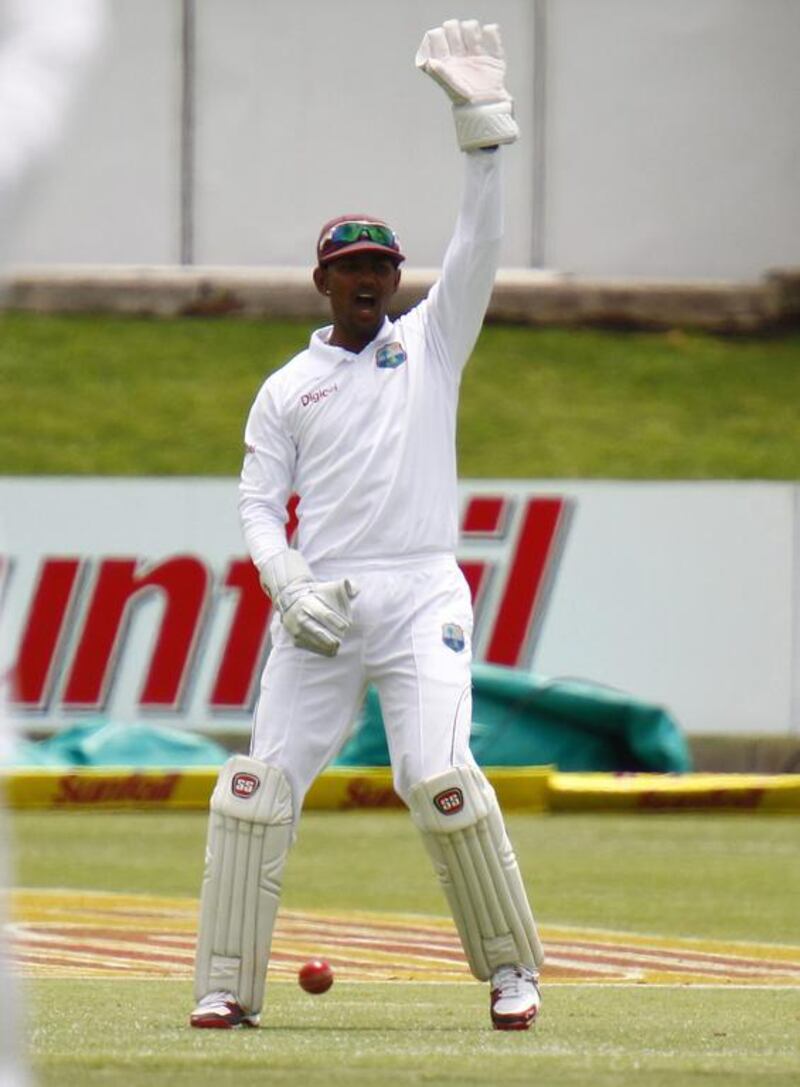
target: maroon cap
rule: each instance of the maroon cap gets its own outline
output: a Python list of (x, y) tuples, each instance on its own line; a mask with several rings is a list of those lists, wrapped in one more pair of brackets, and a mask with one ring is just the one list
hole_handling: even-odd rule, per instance
[[(325, 223), (320, 232), (317, 244), (317, 260), (319, 265), (326, 265), (342, 256), (361, 251), (369, 251), (381, 253), (390, 256), (398, 265), (406, 258), (400, 250), (399, 240), (390, 226), (384, 221), (373, 216), (362, 214), (352, 214), (339, 216)], [(346, 233), (352, 236), (352, 240), (345, 238), (337, 241), (334, 236), (337, 227), (341, 227), (345, 224), (353, 228)], [(385, 239), (376, 237), (376, 233), (385, 235)]]

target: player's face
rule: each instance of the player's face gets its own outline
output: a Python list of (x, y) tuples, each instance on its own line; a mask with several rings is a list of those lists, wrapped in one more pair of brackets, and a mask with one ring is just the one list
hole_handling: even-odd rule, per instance
[(354, 351), (360, 351), (373, 339), (380, 329), (400, 280), (400, 271), (390, 257), (374, 252), (360, 252), (339, 258), (326, 266), (315, 270), (315, 282), (319, 290), (329, 297), (335, 328), (330, 342)]

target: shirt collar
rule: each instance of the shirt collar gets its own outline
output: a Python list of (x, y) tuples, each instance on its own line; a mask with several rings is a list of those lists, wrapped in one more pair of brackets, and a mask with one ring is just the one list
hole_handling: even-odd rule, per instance
[[(359, 357), (341, 346), (331, 345), (328, 340), (333, 328), (331, 324), (313, 331), (309, 343), (309, 350), (314, 356), (334, 361), (344, 357)], [(394, 334), (394, 323), (386, 316), (382, 325), (374, 339), (367, 344), (360, 354), (364, 354), (380, 344), (392, 338)]]

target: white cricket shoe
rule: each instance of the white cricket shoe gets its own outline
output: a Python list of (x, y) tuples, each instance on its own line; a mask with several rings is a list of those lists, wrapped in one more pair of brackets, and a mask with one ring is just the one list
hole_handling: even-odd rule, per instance
[(490, 1011), (494, 1028), (500, 1030), (525, 1030), (533, 1025), (541, 1005), (541, 998), (538, 986), (538, 974), (524, 966), (509, 964), (498, 968), (494, 973), (491, 980)]
[(233, 1029), (240, 1027), (258, 1027), (260, 1019), (259, 1015), (247, 1014), (231, 992), (223, 991), (215, 991), (202, 998), (190, 1016), (190, 1026), (197, 1028)]

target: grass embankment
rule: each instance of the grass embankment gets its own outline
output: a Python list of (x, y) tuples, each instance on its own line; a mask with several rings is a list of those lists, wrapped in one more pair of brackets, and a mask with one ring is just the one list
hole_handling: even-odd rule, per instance
[[(464, 477), (684, 479), (715, 478), (800, 479), (800, 334), (773, 340), (724, 339), (676, 332), (661, 335), (581, 331), (537, 330), (492, 326), (485, 328), (463, 383), (460, 418), (460, 472)], [(0, 474), (237, 475), (240, 467), (241, 435), (247, 410), (265, 374), (282, 363), (305, 344), (311, 326), (305, 323), (198, 319), (160, 321), (104, 317), (48, 317), (7, 313), (0, 318)]]

